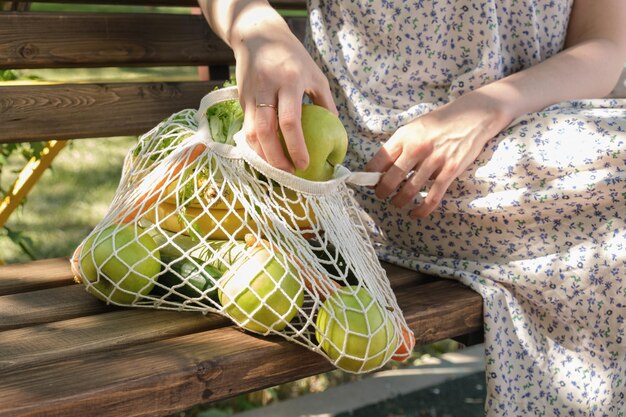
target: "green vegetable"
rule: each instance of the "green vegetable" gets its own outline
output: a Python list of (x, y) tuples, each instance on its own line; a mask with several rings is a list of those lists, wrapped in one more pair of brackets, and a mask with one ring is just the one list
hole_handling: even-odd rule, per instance
[(320, 262), (322, 266), (330, 276), (333, 279), (343, 285), (358, 285), (359, 282), (354, 273), (349, 267), (344, 259), (334, 245), (327, 243), (324, 244), (314, 239), (307, 240), (313, 252)]
[(207, 113), (207, 117), (211, 134), (214, 141), (231, 145), (235, 145), (233, 138), (234, 134), (241, 130), (244, 118), (244, 113), (238, 101), (239, 100), (229, 100), (224, 102), (218, 103), (208, 108)]
[[(156, 296), (162, 296), (166, 295), (166, 300), (177, 301), (181, 301), (186, 298), (197, 298), (205, 296), (216, 301), (218, 300), (216, 282), (222, 276), (222, 272), (210, 265), (203, 265), (203, 261), (196, 258), (172, 258), (164, 255), (160, 260), (167, 266), (163, 272), (158, 276), (158, 283), (154, 288), (152, 294)], [(207, 305), (214, 305), (208, 301)]]

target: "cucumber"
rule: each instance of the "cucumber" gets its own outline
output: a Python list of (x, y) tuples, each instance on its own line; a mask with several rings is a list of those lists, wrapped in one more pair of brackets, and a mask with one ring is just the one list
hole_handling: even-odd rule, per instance
[[(320, 242), (314, 239), (307, 239), (313, 253), (318, 259), (323, 267), (330, 276), (333, 279), (343, 285), (358, 285), (358, 280), (352, 270), (348, 266), (343, 257), (338, 252), (334, 245), (328, 243), (324, 245)], [(340, 278), (344, 276), (345, 280)]]
[(184, 255), (201, 260), (201, 265), (205, 262), (211, 265), (223, 273), (232, 265), (247, 248), (244, 241), (216, 240), (209, 240), (205, 243), (195, 240), (188, 236), (182, 235), (176, 235), (173, 233), (153, 228), (150, 233), (158, 247), (161, 255), (170, 258), (179, 258)]
[[(211, 265), (207, 264), (196, 258), (175, 258), (167, 256), (162, 256), (161, 261), (167, 266), (158, 277), (158, 282), (151, 293), (156, 296), (166, 296), (165, 300), (172, 301), (183, 301), (187, 298), (197, 299), (204, 296), (209, 298), (217, 303), (218, 299), (216, 282), (224, 274)], [(203, 303), (214, 307), (214, 303), (206, 301)]]

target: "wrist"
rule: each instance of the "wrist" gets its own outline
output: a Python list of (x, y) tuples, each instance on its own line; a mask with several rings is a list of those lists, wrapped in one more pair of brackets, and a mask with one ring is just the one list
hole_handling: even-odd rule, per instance
[(507, 127), (516, 117), (513, 103), (488, 90), (481, 88), (459, 97), (456, 101), (467, 109), (468, 113), (481, 120), (484, 130), (485, 136), (490, 138), (495, 136)]
[(226, 40), (235, 53), (245, 44), (250, 41), (261, 36), (266, 38), (270, 34), (274, 34), (278, 31), (284, 30), (289, 31), (288, 25), (275, 9), (266, 2), (251, 2), (234, 17), (232, 25)]

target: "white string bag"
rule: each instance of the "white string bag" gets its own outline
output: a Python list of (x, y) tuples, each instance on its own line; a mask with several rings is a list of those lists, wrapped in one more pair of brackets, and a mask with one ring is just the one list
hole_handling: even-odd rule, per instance
[(206, 109), (217, 103), (238, 98), (236, 87), (210, 92), (202, 101), (199, 111), (188, 109), (175, 114), (141, 137), (137, 145), (126, 157), (121, 180), (110, 208), (102, 221), (77, 248), (72, 260), (73, 273), (87, 286), (87, 291), (105, 302), (117, 305), (215, 313), (228, 317), (244, 329), (262, 335), (277, 334), (323, 355), (338, 367), (349, 372), (366, 372), (379, 368), (391, 358), (402, 360), (408, 358), (415, 342), (373, 248), (348, 184), (374, 185), (380, 174), (352, 173), (342, 166), (336, 166), (334, 178), (325, 182), (312, 182), (271, 167), (249, 147), (241, 132), (235, 135), (236, 147), (212, 141), (206, 115)]

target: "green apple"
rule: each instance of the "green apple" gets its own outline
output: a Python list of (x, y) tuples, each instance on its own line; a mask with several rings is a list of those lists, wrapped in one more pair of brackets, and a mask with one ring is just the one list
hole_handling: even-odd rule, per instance
[[(84, 244), (80, 264), (83, 278), (86, 282), (88, 292), (106, 302), (124, 305), (130, 304), (139, 296), (148, 294), (152, 289), (157, 276), (160, 271), (160, 255), (155, 242), (147, 233), (137, 235), (135, 227), (131, 225), (118, 225), (114, 224), (92, 235)], [(141, 228), (136, 230), (141, 233)]]
[(335, 363), (337, 367), (350, 372), (367, 372), (382, 366), (394, 353), (397, 343), (397, 335), (387, 312), (371, 295), (364, 287), (348, 286), (339, 289), (330, 297), (325, 300), (318, 313), (316, 321), (316, 338), (322, 349)]
[(277, 331), (283, 330), (303, 305), (304, 291), (303, 283), (297, 277), (294, 267), (279, 254), (274, 254), (263, 248), (252, 248), (237, 261), (224, 274), (219, 282), (218, 296), (225, 313), (243, 328), (257, 333), (266, 334), (272, 330)]
[[(325, 108), (311, 104), (303, 104), (302, 109), (301, 122), (306, 146), (309, 154), (309, 164), (307, 168), (302, 170), (296, 170), (294, 174), (299, 177), (313, 181), (326, 181), (332, 178), (335, 166), (342, 163), (346, 155), (348, 143), (348, 137), (344, 126), (337, 116)], [(281, 134), (285, 153), (287, 154), (285, 142)]]

